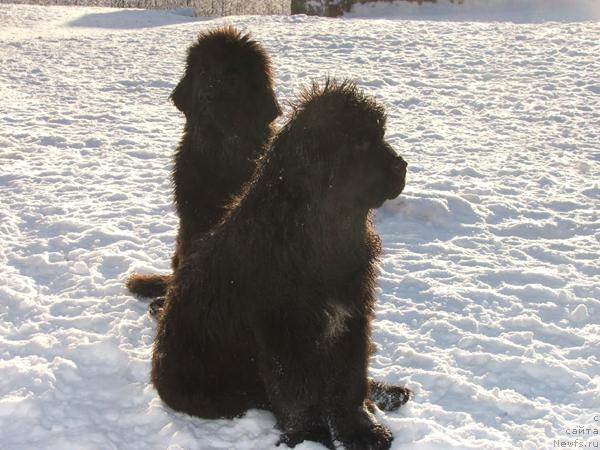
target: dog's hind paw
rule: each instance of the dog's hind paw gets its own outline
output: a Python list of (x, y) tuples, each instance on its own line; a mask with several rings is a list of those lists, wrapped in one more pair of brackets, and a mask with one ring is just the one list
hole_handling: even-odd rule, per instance
[(165, 299), (164, 297), (160, 297), (152, 300), (148, 307), (148, 311), (150, 315), (151, 316), (156, 319), (158, 319), (158, 318), (162, 312), (164, 307)]
[(305, 441), (311, 441), (320, 443), (330, 450), (335, 448), (328, 429), (324, 429), (304, 431), (288, 431), (282, 434), (276, 445), (278, 446), (284, 444), (290, 448), (294, 448), (297, 445)]

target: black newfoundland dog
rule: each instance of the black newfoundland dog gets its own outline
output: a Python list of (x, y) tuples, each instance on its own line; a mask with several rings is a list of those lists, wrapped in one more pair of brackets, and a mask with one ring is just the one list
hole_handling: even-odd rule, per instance
[[(373, 417), (370, 397), (383, 387), (367, 378), (376, 276), (376, 262), (381, 250), (380, 241), (371, 224), (371, 210), (400, 194), (404, 188), (407, 164), (384, 140), (385, 120), (384, 109), (348, 82), (327, 81), (321, 88), (316, 85), (305, 91), (290, 118), (260, 162), (257, 174), (220, 224), (194, 241), (176, 269), (159, 322), (153, 351), (152, 381), (163, 401), (173, 409), (204, 418), (236, 417), (253, 407), (272, 410), (283, 433), (280, 441), (292, 447), (304, 440), (318, 441), (331, 448), (337, 439), (349, 450), (389, 449), (392, 439), (390, 431)], [(411, 392), (403, 386), (382, 386), (395, 394), (394, 408), (407, 401)]]
[[(192, 239), (210, 230), (222, 219), (231, 198), (242, 190), (243, 185), (249, 181), (256, 168), (256, 160), (261, 155), (273, 133), (271, 123), (281, 113), (274, 91), (270, 61), (266, 52), (260, 44), (233, 28), (225, 27), (200, 34), (196, 43), (189, 48), (184, 76), (171, 94), (171, 98), (176, 107), (185, 114), (186, 120), (183, 137), (175, 153), (173, 179), (176, 209), (180, 220), (175, 253), (172, 260), (172, 268), (176, 269), (180, 260), (189, 247)], [(128, 279), (127, 287), (134, 294), (147, 297), (165, 296), (171, 275), (145, 275), (133, 273)], [(155, 313), (163, 302), (159, 300), (153, 304)]]

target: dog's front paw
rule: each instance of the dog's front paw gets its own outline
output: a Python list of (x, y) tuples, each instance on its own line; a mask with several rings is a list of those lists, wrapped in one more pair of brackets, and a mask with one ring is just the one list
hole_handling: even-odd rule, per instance
[(407, 402), (413, 395), (411, 390), (401, 385), (389, 384), (377, 381), (370, 380), (369, 387), (369, 399), (376, 404), (379, 409), (387, 412), (396, 410)]
[(361, 429), (339, 437), (346, 450), (388, 450), (394, 437), (388, 428), (380, 424), (374, 424), (372, 427)]

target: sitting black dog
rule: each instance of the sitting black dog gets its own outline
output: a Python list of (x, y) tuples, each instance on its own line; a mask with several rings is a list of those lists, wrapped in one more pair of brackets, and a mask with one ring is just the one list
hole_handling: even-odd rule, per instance
[[(250, 180), (256, 168), (256, 160), (266, 150), (266, 145), (273, 133), (272, 122), (281, 112), (275, 95), (270, 60), (265, 50), (258, 42), (230, 27), (213, 30), (200, 34), (197, 41), (188, 50), (186, 69), (184, 75), (172, 93), (171, 98), (175, 106), (186, 115), (183, 137), (175, 153), (173, 174), (174, 198), (180, 222), (172, 264), (174, 270), (193, 238), (209, 231), (222, 219), (231, 198), (242, 190), (243, 185)], [(156, 274), (146, 275), (134, 273), (128, 278), (127, 287), (132, 293), (146, 297), (165, 296), (171, 274)], [(152, 303), (151, 312), (157, 313), (162, 306), (163, 298)]]
[[(292, 447), (303, 440), (318, 441), (331, 448), (335, 439), (351, 450), (389, 449), (392, 439), (390, 431), (373, 417), (369, 391), (382, 386), (367, 379), (376, 278), (376, 262), (382, 246), (371, 222), (371, 210), (398, 196), (404, 188), (407, 164), (384, 140), (385, 120), (384, 109), (348, 82), (327, 81), (322, 88), (315, 85), (305, 91), (291, 116), (260, 163), (256, 176), (230, 208), (223, 222), (194, 241), (177, 268), (159, 322), (153, 351), (152, 381), (163, 401), (173, 409), (204, 418), (236, 417), (253, 407), (272, 410), (283, 433), (281, 441)], [(385, 386), (396, 394), (395, 408), (409, 399), (410, 391), (402, 386)]]

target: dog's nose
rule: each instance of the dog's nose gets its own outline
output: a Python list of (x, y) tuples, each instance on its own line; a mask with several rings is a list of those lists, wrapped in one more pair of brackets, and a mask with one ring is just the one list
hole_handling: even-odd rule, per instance
[(405, 160), (401, 157), (399, 156), (394, 159), (394, 160), (392, 164), (392, 170), (397, 173), (401, 174), (406, 172), (407, 164)]

